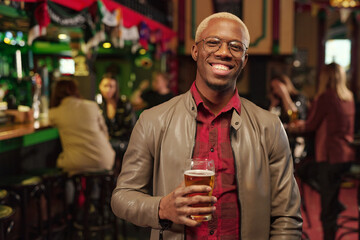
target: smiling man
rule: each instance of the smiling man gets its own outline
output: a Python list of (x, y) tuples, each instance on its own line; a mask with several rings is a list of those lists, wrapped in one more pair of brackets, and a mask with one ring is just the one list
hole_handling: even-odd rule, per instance
[[(250, 37), (246, 26), (239, 18), (229, 13), (216, 13), (203, 20), (197, 28), (195, 43), (192, 48), (192, 56), (197, 65), (196, 79), (188, 92), (142, 113), (133, 131), (127, 151), (124, 157), (122, 171), (119, 176), (112, 198), (112, 208), (116, 215), (139, 226), (153, 227), (151, 239), (199, 239), (286, 240), (301, 239), (302, 220), (300, 212), (300, 197), (297, 185), (293, 175), (293, 163), (286, 134), (279, 119), (274, 115), (256, 106), (244, 98), (239, 97), (236, 87), (236, 80), (247, 62)], [(204, 185), (185, 186), (183, 174), (191, 158), (200, 158), (213, 159), (215, 164), (215, 186), (211, 196), (207, 196), (211, 188)], [(211, 221), (199, 222), (190, 217), (190, 215), (212, 214)], [(198, 207), (198, 203), (208, 203), (209, 207)], [(204, 193), (195, 197), (193, 193)]]

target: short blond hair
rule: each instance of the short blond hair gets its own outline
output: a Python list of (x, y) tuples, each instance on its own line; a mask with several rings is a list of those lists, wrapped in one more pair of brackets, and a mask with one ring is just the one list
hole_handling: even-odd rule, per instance
[(246, 37), (250, 44), (250, 35), (247, 27), (241, 19), (235, 15), (227, 12), (220, 12), (211, 15), (207, 17), (198, 25), (195, 36), (195, 42), (197, 42), (201, 40), (200, 37), (201, 34), (205, 29), (208, 25), (210, 20), (217, 18), (221, 18), (233, 20), (237, 21), (244, 29), (245, 31)]

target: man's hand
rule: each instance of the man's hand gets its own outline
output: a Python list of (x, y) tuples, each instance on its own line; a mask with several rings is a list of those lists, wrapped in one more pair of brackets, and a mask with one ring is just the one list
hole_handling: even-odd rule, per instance
[(166, 219), (170, 220), (174, 223), (178, 224), (182, 224), (191, 227), (197, 226), (202, 224), (192, 219), (188, 216), (192, 215), (205, 214), (211, 214), (216, 210), (215, 206), (205, 207), (193, 207), (190, 205), (201, 203), (206, 203), (213, 204), (217, 201), (216, 197), (212, 196), (202, 196), (198, 195), (190, 197), (188, 197), (188, 194), (197, 193), (208, 193), (212, 190), (209, 186), (203, 185), (196, 185), (185, 187), (183, 182), (179, 187), (169, 194), (161, 199), (160, 204), (159, 211), (159, 215), (160, 219)]

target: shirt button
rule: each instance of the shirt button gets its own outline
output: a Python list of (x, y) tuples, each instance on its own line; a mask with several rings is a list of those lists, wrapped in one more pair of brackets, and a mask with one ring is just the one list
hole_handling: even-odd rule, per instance
[(238, 125), (239, 123), (240, 122), (235, 122), (235, 125)]
[(210, 230), (210, 235), (213, 235), (214, 234), (214, 230)]
[(213, 152), (214, 152), (214, 148), (211, 148), (210, 151)]

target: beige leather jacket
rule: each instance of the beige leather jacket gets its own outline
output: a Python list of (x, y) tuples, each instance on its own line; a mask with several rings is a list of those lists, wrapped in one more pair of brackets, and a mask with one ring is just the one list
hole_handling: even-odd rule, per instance
[[(234, 110), (231, 122), (231, 143), (235, 161), (239, 200), (241, 213), (241, 240), (248, 240), (293, 240), (301, 238), (302, 220), (300, 210), (300, 197), (297, 185), (293, 175), (293, 164), (286, 134), (278, 117), (262, 109), (245, 99), (241, 98), (241, 115)], [(138, 225), (152, 228), (151, 239), (159, 239), (159, 226), (158, 211), (160, 199), (171, 192), (181, 184), (185, 167), (191, 157), (195, 139), (197, 107), (189, 90), (188, 92), (154, 108), (144, 111), (141, 115), (133, 131), (128, 148), (124, 157), (122, 169), (117, 181), (117, 186), (113, 192), (111, 204), (114, 212), (117, 216)], [(174, 224), (169, 231), (164, 231), (164, 239), (185, 239), (184, 232), (184, 226)]]

